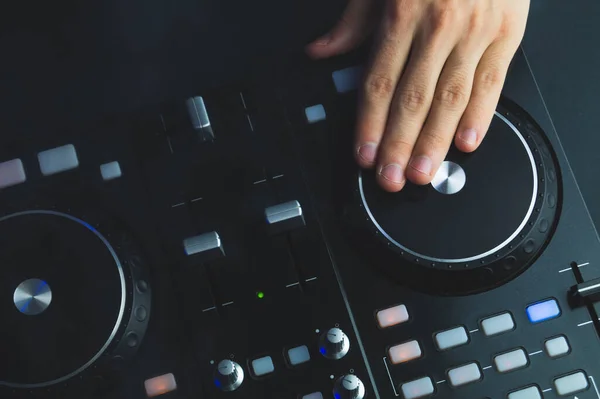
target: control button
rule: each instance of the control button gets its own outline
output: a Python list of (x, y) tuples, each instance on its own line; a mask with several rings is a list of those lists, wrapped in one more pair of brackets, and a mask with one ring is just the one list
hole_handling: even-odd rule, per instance
[(214, 382), (217, 388), (227, 392), (233, 391), (239, 388), (243, 382), (244, 378), (244, 371), (238, 363), (230, 360), (222, 360), (217, 366), (215, 373), (215, 377)]
[(533, 323), (537, 323), (556, 318), (560, 315), (560, 309), (556, 300), (551, 299), (528, 306), (526, 310), (529, 320)]
[(409, 320), (409, 315), (407, 309), (405, 305), (398, 305), (384, 310), (378, 311), (376, 316), (379, 327), (386, 328), (394, 326), (405, 322)]
[(177, 384), (174, 375), (171, 373), (163, 375), (159, 376), (149, 379), (144, 382), (144, 385), (147, 396), (150, 398), (162, 395), (177, 390)]
[(310, 359), (310, 354), (307, 346), (300, 346), (298, 347), (292, 348), (287, 351), (287, 355), (290, 365), (294, 366), (302, 364), (308, 362)]
[(545, 343), (545, 349), (548, 356), (552, 358), (556, 358), (568, 354), (570, 351), (570, 347), (568, 342), (565, 336), (561, 336), (549, 339)]
[(321, 392), (315, 392), (313, 393), (312, 393), (302, 396), (302, 399), (323, 399), (323, 396)]
[(588, 379), (584, 372), (578, 372), (562, 377), (558, 378), (554, 380), (554, 384), (558, 395), (569, 395), (587, 389), (589, 385)]
[(410, 382), (405, 383), (401, 385), (401, 390), (403, 394), (405, 399), (415, 399), (420, 398), (434, 394), (434, 386), (432, 380), (428, 377), (424, 377)]
[(320, 338), (319, 347), (319, 352), (326, 358), (335, 360), (343, 358), (348, 352), (350, 348), (350, 343), (348, 338), (342, 330), (338, 328), (332, 328), (324, 333)]
[(198, 96), (191, 98), (186, 101), (186, 105), (192, 126), (198, 137), (202, 141), (210, 141), (214, 140), (214, 134), (205, 104), (203, 98)]
[(213, 231), (213, 232), (203, 234), (185, 239), (183, 243), (185, 254), (189, 256), (194, 255), (201, 254), (204, 261), (209, 260), (224, 256), (225, 254), (219, 234)]
[(353, 91), (357, 89), (360, 82), (363, 71), (363, 68), (360, 66), (355, 66), (333, 72), (332, 76), (334, 84), (338, 93), (345, 93)]
[(110, 163), (102, 164), (100, 167), (101, 175), (104, 181), (112, 180), (118, 178), (122, 176), (122, 174), (119, 162), (115, 161)]
[(148, 314), (147, 309), (143, 306), (138, 306), (135, 310), (135, 315), (136, 319), (140, 322), (144, 322), (142, 321), (146, 320)]
[(496, 368), (498, 372), (503, 373), (515, 370), (526, 366), (528, 363), (527, 355), (523, 349), (518, 349), (496, 356), (494, 359), (494, 363)]
[(502, 314), (490, 317), (485, 319), (481, 322), (481, 326), (483, 331), (486, 336), (491, 336), (503, 333), (509, 331), (513, 330), (515, 327), (514, 321), (510, 313), (507, 312)]
[(340, 378), (335, 382), (334, 389), (334, 398), (339, 399), (364, 399), (366, 392), (365, 387), (361, 380), (356, 376), (352, 374), (344, 376)]
[(55, 148), (38, 153), (38, 160), (42, 174), (48, 176), (62, 172), (77, 168), (79, 164), (78, 158), (74, 146), (71, 144)]
[(270, 229), (271, 233), (281, 233), (305, 226), (305, 222), (302, 207), (298, 201), (292, 201), (269, 207), (265, 209), (265, 215), (266, 221)]
[(537, 386), (531, 386), (526, 388), (517, 390), (512, 392), (508, 394), (508, 399), (542, 399), (541, 392)]
[(312, 124), (315, 123), (322, 121), (326, 119), (326, 113), (323, 104), (319, 104), (309, 107), (308, 106), (305, 110), (305, 115), (308, 123)]
[(445, 350), (457, 347), (468, 343), (469, 340), (466, 329), (462, 326), (454, 328), (435, 334), (435, 341), (437, 346), (439, 350)]
[(259, 358), (252, 361), (251, 363), (254, 375), (258, 377), (273, 373), (275, 369), (272, 358), (269, 356), (264, 356), (266, 357)]
[(15, 159), (1, 163), (0, 164), (0, 189), (8, 187), (22, 183), (26, 181), (26, 176), (23, 164), (20, 159)]
[(481, 379), (481, 372), (478, 364), (474, 363), (470, 363), (450, 370), (449, 369), (448, 376), (451, 386), (456, 387), (464, 385), (477, 381)]
[(398, 364), (407, 362), (421, 357), (422, 353), (419, 343), (415, 340), (409, 342), (403, 343), (389, 348), (388, 353), (390, 359), (393, 364)]

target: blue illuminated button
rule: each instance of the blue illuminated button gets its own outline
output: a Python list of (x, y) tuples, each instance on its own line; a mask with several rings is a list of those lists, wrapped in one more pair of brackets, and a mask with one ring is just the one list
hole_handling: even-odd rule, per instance
[(258, 377), (266, 375), (274, 372), (274, 366), (271, 356), (266, 356), (252, 361), (252, 367), (254, 374)]
[(527, 307), (526, 311), (529, 319), (533, 323), (537, 323), (556, 318), (560, 315), (560, 309), (555, 299), (551, 299), (542, 302), (536, 303)]
[(299, 365), (308, 362), (310, 359), (310, 354), (307, 346), (301, 346), (289, 349), (287, 353), (289, 362), (293, 366)]

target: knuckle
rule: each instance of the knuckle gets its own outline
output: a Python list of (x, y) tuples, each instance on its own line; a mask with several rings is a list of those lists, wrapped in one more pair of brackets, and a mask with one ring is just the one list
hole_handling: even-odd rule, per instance
[(383, 75), (375, 74), (370, 74), (365, 81), (365, 85), (364, 90), (367, 97), (374, 99), (379, 99), (388, 98), (392, 97), (396, 87), (395, 82), (392, 78)]
[(486, 27), (486, 20), (482, 11), (477, 8), (471, 15), (469, 20), (468, 29), (467, 31), (469, 35), (477, 35), (484, 31)]
[(437, 90), (435, 101), (442, 106), (446, 108), (454, 109), (459, 108), (465, 105), (468, 101), (468, 95), (465, 83), (459, 82), (452, 82), (442, 87), (438, 92)]
[(484, 70), (481, 74), (478, 80), (478, 84), (483, 90), (487, 90), (496, 88), (503, 85), (504, 79), (504, 75), (503, 68), (499, 64), (495, 63)]
[(414, 12), (414, 2), (410, 0), (392, 0), (387, 2), (387, 10), (386, 15), (392, 26), (400, 24), (404, 24), (405, 22), (409, 21)]
[(424, 91), (416, 88), (405, 88), (400, 91), (398, 96), (399, 100), (400, 106), (410, 112), (415, 113), (421, 112), (425, 108), (427, 103), (427, 99)]
[(432, 30), (434, 34), (440, 34), (452, 26), (456, 20), (459, 9), (457, 6), (456, 1), (452, 0), (441, 0), (434, 3), (430, 13), (430, 22)]

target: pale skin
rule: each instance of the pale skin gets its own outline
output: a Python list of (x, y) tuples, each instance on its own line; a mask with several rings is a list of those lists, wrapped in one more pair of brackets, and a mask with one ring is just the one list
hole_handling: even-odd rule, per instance
[(478, 148), (489, 128), (504, 84), (509, 65), (523, 39), (530, 5), (530, 0), (350, 0), (348, 6), (337, 24), (329, 33), (307, 46), (308, 55), (316, 59), (328, 58), (352, 50), (374, 31), (375, 35), (373, 54), (366, 68), (358, 109), (355, 137), (355, 159), (361, 167), (374, 169), (380, 186), (390, 192), (401, 191), (407, 181), (420, 185), (430, 184), (452, 143), (462, 152), (473, 152)]

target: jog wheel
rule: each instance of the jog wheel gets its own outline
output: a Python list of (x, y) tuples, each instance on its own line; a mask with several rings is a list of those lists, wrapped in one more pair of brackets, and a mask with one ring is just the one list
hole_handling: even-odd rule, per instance
[(481, 292), (504, 283), (524, 271), (537, 257), (552, 236), (560, 205), (560, 177), (550, 145), (538, 126), (524, 112), (511, 103), (503, 101), (497, 111), (486, 137), (478, 150), (471, 154), (464, 154), (453, 147), (430, 185), (418, 186), (408, 184), (400, 193), (387, 193), (378, 187), (373, 171), (361, 171), (356, 178), (356, 191), (361, 211), (362, 227), (371, 238), (375, 235), (377, 245), (368, 249), (386, 273), (399, 278), (402, 282), (415, 285), (422, 290), (443, 295)]
[(143, 266), (128, 241), (117, 231), (109, 231), (112, 244), (94, 225), (70, 215), (53, 211), (34, 210), (17, 213), (0, 218), (0, 311), (4, 318), (0, 328), (0, 339), (2, 346), (0, 357), (0, 385), (16, 389), (48, 388), (76, 377), (81, 378), (87, 374), (99, 372), (103, 365), (131, 357), (139, 346), (146, 330), (150, 309), (150, 294)]

